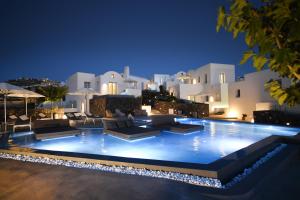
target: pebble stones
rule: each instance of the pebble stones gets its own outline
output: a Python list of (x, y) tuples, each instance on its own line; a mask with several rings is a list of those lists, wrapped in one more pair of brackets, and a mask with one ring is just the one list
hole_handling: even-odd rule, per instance
[(231, 181), (224, 185), (223, 186), (224, 189), (229, 188), (233, 186), (241, 181), (247, 176), (249, 175), (256, 169), (261, 165), (266, 162), (271, 158), (277, 154), (288, 145), (286, 144), (280, 144), (280, 145), (276, 147), (276, 148), (269, 152), (264, 156), (254, 163), (251, 167), (247, 168), (245, 168), (243, 172), (234, 177)]
[(74, 161), (50, 158), (46, 157), (34, 157), (26, 155), (15, 154), (9, 153), (0, 153), (0, 158), (12, 159), (21, 161), (26, 162), (40, 163), (52, 165), (58, 165), (77, 168), (84, 168), (109, 172), (112, 172), (132, 175), (149, 176), (149, 177), (164, 178), (183, 182), (196, 185), (212, 187), (221, 188), (222, 186), (221, 182), (217, 179), (210, 178), (197, 176), (186, 174), (171, 172), (152, 170), (129, 167), (121, 166), (111, 166), (94, 163), (90, 163)]

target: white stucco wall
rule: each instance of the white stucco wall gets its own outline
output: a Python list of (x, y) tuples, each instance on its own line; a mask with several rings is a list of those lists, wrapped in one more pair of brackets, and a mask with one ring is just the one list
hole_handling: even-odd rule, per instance
[[(276, 101), (269, 95), (268, 91), (265, 91), (264, 84), (271, 79), (280, 79), (280, 77), (276, 73), (269, 70), (263, 70), (263, 71), (246, 74), (244, 80), (235, 82), (229, 84), (229, 109), (227, 110), (227, 114), (235, 114), (238, 118), (242, 118), (242, 114), (247, 114), (247, 120), (251, 120), (253, 117), (253, 111), (255, 111), (257, 106), (260, 110), (261, 105), (266, 104), (271, 104), (272, 109), (279, 107)], [(295, 108), (290, 108), (285, 105), (279, 109), (285, 110), (291, 112), (300, 112), (300, 106), (294, 107)], [(282, 79), (281, 78), (283, 87), (287, 87), (290, 83), (288, 79)], [(236, 93), (239, 88), (240, 90), (240, 98), (236, 98)]]
[(167, 74), (154, 74), (154, 78), (153, 79), (157, 86), (156, 90), (159, 90), (159, 86), (162, 85), (166, 87), (166, 83), (170, 78), (171, 76)]
[(120, 94), (125, 88), (124, 81), (124, 77), (123, 79), (122, 75), (117, 72), (113, 71), (109, 71), (101, 75), (100, 74), (97, 78), (97, 82), (98, 80), (100, 84), (100, 93), (103, 95), (105, 95), (109, 93), (108, 88), (108, 84), (109, 82), (113, 82), (117, 84), (117, 94)]
[(221, 64), (211, 63), (209, 64), (210, 68), (210, 83), (211, 85), (220, 84), (220, 80), (219, 76), (221, 73), (225, 73), (225, 83), (235, 82), (235, 66), (233, 65), (225, 64)]

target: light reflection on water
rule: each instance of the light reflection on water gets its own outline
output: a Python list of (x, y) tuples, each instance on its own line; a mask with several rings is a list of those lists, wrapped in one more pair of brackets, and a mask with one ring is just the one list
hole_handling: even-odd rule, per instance
[(125, 141), (102, 133), (102, 129), (83, 130), (82, 134), (76, 137), (65, 138), (59, 139), (19, 144), (22, 146), (38, 149), (73, 152), (96, 154), (136, 158), (140, 158), (162, 160), (183, 162), (200, 163), (206, 164), (214, 161), (231, 153), (247, 146), (271, 135), (284, 135), (289, 136), (297, 134), (300, 130), (295, 128), (266, 126), (260, 125), (225, 122), (191, 119), (185, 119), (183, 120), (177, 119), (183, 123), (194, 124), (201, 124), (205, 126), (204, 130), (185, 135), (175, 134), (168, 132), (162, 132), (159, 136), (133, 142)]

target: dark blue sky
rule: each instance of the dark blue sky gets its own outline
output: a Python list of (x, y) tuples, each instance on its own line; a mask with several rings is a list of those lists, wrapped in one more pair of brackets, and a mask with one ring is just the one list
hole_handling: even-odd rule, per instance
[(210, 62), (236, 64), (237, 76), (254, 70), (250, 65), (238, 66), (243, 51), (246, 47), (241, 37), (233, 41), (231, 34), (223, 31), (216, 33), (216, 26), (217, 10), (219, 6), (229, 2), (222, 0), (109, 0), (104, 1), (84, 0), (80, 1), (76, 0), (38, 0), (34, 1), (28, 0), (0, 0), (0, 66), (1, 70), (0, 81), (16, 78), (23, 76), (30, 77), (49, 77), (50, 79), (63, 80), (76, 71), (90, 72), (100, 74), (108, 70), (122, 71), (124, 65), (130, 65), (132, 74), (149, 77), (154, 73), (175, 73), (180, 70), (195, 68)]

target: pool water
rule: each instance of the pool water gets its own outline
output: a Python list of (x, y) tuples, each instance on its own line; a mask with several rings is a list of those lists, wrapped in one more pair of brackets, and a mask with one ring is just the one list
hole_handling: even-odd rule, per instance
[(182, 123), (193, 124), (200, 124), (205, 126), (204, 130), (199, 131), (184, 135), (176, 134), (169, 132), (163, 132), (158, 136), (148, 138), (134, 141), (126, 141), (103, 133), (102, 129), (90, 129), (83, 130), (81, 135), (74, 137), (59, 138), (48, 140), (20, 143), (20, 146), (44, 150), (62, 151), (94, 154), (134, 158), (138, 158), (159, 160), (183, 162), (194, 163), (208, 164), (240, 149), (250, 145), (271, 135), (278, 135), (291, 136), (300, 132), (300, 129), (294, 128), (274, 126), (227, 122), (192, 119), (176, 119)]

